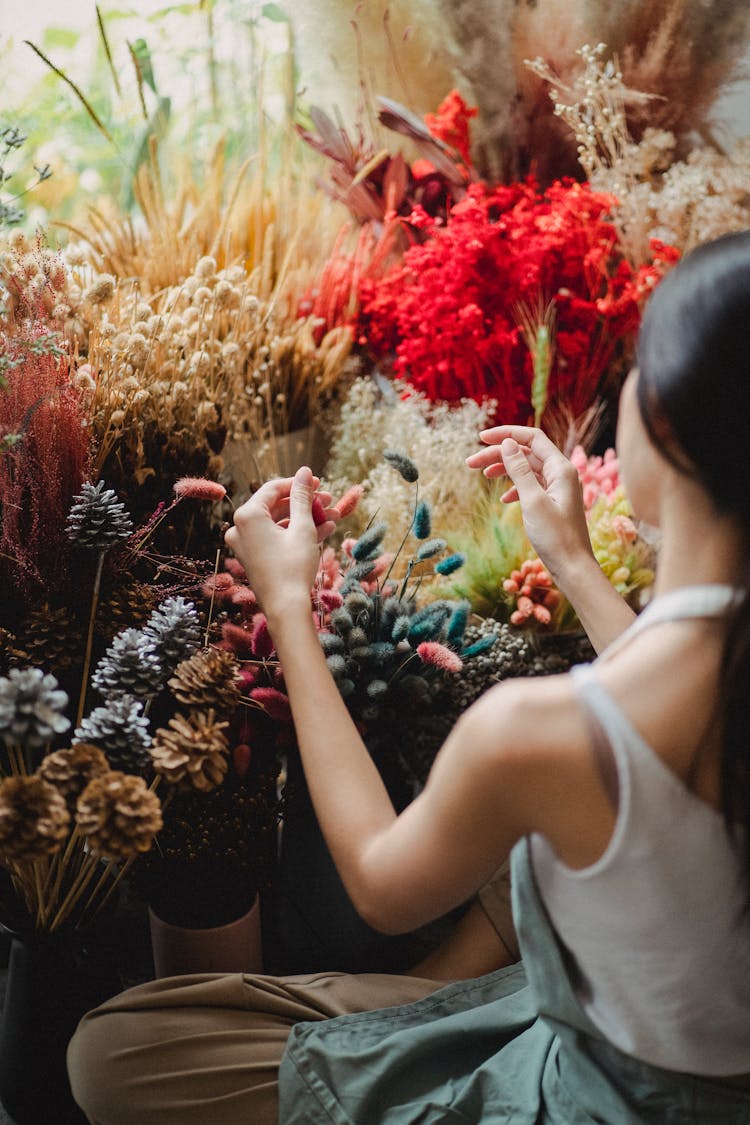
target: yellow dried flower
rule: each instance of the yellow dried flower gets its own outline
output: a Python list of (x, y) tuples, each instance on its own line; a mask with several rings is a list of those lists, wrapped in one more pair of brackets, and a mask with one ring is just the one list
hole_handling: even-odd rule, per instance
[(92, 304), (97, 305), (108, 301), (113, 297), (115, 290), (115, 280), (113, 276), (109, 274), (103, 274), (93, 282), (83, 294), (83, 299)]

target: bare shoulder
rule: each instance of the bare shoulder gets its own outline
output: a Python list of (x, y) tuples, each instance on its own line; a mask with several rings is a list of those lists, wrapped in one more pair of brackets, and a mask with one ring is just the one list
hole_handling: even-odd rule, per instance
[(466, 714), (461, 722), (464, 737), (491, 769), (496, 769), (511, 792), (521, 833), (538, 832), (546, 836), (559, 856), (572, 867), (583, 868), (596, 861), (605, 849), (614, 829), (616, 813), (604, 784), (592, 749), (589, 730), (571, 676), (561, 675), (537, 679), (522, 679), (506, 682), (487, 692)]

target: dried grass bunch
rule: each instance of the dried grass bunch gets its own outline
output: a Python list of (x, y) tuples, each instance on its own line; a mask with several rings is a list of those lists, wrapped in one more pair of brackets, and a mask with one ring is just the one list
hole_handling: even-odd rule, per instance
[(652, 123), (634, 135), (630, 123), (632, 106), (640, 106), (653, 122), (658, 121), (658, 100), (627, 85), (624, 69), (610, 55), (610, 48), (601, 43), (593, 47), (585, 45), (578, 51), (584, 69), (572, 85), (562, 81), (540, 57), (528, 66), (548, 84), (556, 115), (569, 126), (576, 141), (578, 158), (590, 183), (598, 190), (613, 194), (620, 201), (612, 216), (630, 261), (639, 266), (648, 260), (650, 239), (655, 238), (686, 252), (701, 243), (750, 225), (750, 196), (746, 190), (750, 173), (750, 141), (742, 139), (727, 153), (707, 139), (685, 153), (677, 132)]
[(364, 493), (355, 517), (361, 529), (374, 517), (396, 527), (408, 524), (413, 508), (412, 488), (401, 478), (395, 478), (382, 459), (383, 448), (405, 449), (420, 468), (420, 493), (440, 514), (441, 522), (449, 529), (466, 519), (484, 491), (485, 483), (481, 475), (469, 472), (463, 465), (464, 459), (476, 449), (477, 433), (489, 424), (495, 406), (490, 400), (482, 405), (468, 399), (458, 406), (431, 402), (422, 394), (399, 384), (358, 377), (344, 399), (336, 425), (332, 430), (330, 452), (325, 471), (335, 494), (343, 492), (352, 481), (361, 483)]
[[(719, 95), (735, 79), (750, 38), (750, 9), (731, 0), (628, 0), (614, 5), (605, 0), (490, 0), (470, 3), (451, 0), (380, 0), (357, 6), (350, 0), (325, 0), (327, 34), (323, 52), (320, 37), (310, 31), (319, 15), (299, 0), (289, 7), (297, 29), (298, 50), (303, 76), (320, 104), (337, 108), (347, 121), (376, 94), (403, 100), (421, 114), (435, 105), (453, 84), (480, 110), (473, 153), (476, 167), (490, 179), (516, 179), (533, 170), (542, 183), (577, 171), (575, 144), (554, 114), (547, 98), (548, 77), (525, 67), (526, 58), (540, 57), (561, 85), (574, 86), (583, 69), (577, 50), (582, 43), (606, 42), (619, 59), (626, 87), (654, 96), (652, 101), (629, 101), (626, 112), (629, 131), (638, 140), (648, 126), (673, 132), (680, 156), (686, 155), (695, 134), (708, 136), (713, 128), (712, 113)], [(350, 95), (359, 82), (360, 106)]]

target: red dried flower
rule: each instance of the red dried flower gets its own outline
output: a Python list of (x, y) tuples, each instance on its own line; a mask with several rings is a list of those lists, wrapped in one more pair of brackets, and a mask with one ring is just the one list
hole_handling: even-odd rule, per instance
[(259, 613), (253, 618), (251, 640), (252, 652), (255, 657), (259, 659), (267, 659), (271, 657), (275, 651), (274, 644), (269, 631), (265, 614)]
[(478, 107), (469, 107), (455, 88), (443, 100), (435, 114), (429, 113), (425, 115), (424, 120), (431, 134), (451, 147), (460, 155), (468, 170), (472, 167), (470, 151), (470, 120), (478, 115)]
[(433, 400), (496, 399), (496, 415), (504, 422), (526, 422), (533, 418), (531, 391), (534, 374), (531, 350), (519, 322), (519, 309), (552, 308), (556, 325), (547, 393), (547, 405), (561, 404), (577, 416), (594, 403), (604, 374), (623, 341), (630, 340), (640, 321), (640, 304), (671, 263), (677, 251), (653, 244), (653, 263), (635, 271), (625, 258), (609, 215), (617, 203), (614, 197), (573, 181), (556, 182), (543, 192), (533, 180), (491, 189), (480, 183), (469, 184), (464, 198), (451, 209), (447, 224), (422, 216), (424, 241), (407, 249), (401, 262), (381, 278), (367, 277), (360, 284), (361, 313), (356, 336), (378, 358), (394, 355), (393, 371)]

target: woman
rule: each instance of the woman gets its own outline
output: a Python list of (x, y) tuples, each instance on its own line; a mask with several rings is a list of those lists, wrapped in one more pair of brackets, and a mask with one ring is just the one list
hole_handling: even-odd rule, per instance
[(746, 326), (750, 321), (750, 231), (698, 249), (663, 281), (649, 303), (639, 338), (638, 363), (622, 390), (617, 437), (621, 468), (635, 513), (662, 532), (655, 598), (637, 621), (603, 576), (591, 553), (575, 470), (538, 429), (501, 426), (480, 435), (487, 448), (469, 458), (469, 466), (512, 479), (505, 502), (520, 501), (529, 538), (576, 610), (601, 657), (570, 675), (505, 683), (485, 694), (461, 719), (438, 756), (423, 793), (398, 817), (327, 670), (308, 611), (320, 537), (333, 530), (336, 513), (316, 532), (310, 512), (317, 482), (308, 469), (265, 485), (238, 511), (226, 541), (243, 562), (269, 621), (283, 667), (310, 792), (333, 858), (357, 910), (375, 927), (391, 934), (409, 930), (462, 903), (484, 885), (513, 848), (514, 912), (524, 963), (437, 989), (436, 982), (399, 977), (401, 1007), (391, 988), (377, 1013), (378, 984), (366, 1001), (347, 977), (325, 977), (321, 992), (343, 990), (341, 1004), (310, 1004), (305, 982), (237, 979), (234, 1003), (225, 1003), (226, 977), (143, 985), (86, 1017), (70, 1049), (73, 1091), (93, 1121), (185, 1122), (274, 1120), (273, 1080), (256, 1074), (271, 1039), (281, 1054), (279, 1120), (286, 1125), (323, 1121), (360, 1125), (459, 1122), (639, 1125), (648, 1122), (750, 1122), (750, 684), (750, 602), (747, 571), (750, 495), (742, 461), (750, 420)]

